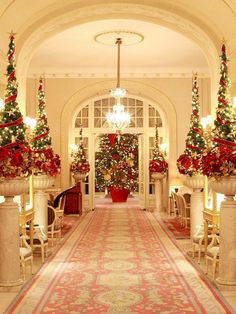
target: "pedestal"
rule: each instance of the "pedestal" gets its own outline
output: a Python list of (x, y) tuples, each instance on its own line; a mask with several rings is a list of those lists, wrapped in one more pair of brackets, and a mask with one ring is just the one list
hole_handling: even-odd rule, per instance
[(162, 179), (164, 178), (164, 174), (160, 173), (152, 173), (152, 178), (154, 179), (155, 185), (155, 210), (158, 211), (162, 211), (163, 209), (163, 196)]
[(219, 257), (220, 255), (219, 264), (219, 276), (216, 280), (218, 284), (222, 285), (233, 286), (236, 288), (236, 201), (230, 196), (226, 196), (225, 201), (221, 202), (220, 215), (220, 246)]
[(45, 232), (47, 235), (48, 221), (48, 211), (47, 207), (48, 203), (48, 194), (44, 191), (48, 188), (52, 186), (55, 181), (55, 179), (56, 178), (45, 175), (39, 175), (33, 177), (33, 184), (35, 193), (34, 194), (34, 204), (35, 212), (34, 223), (43, 226)]
[(217, 284), (222, 288), (231, 288), (236, 289), (236, 201), (234, 200), (234, 196), (236, 193), (236, 176), (231, 176), (233, 177), (224, 178), (217, 180), (210, 181), (210, 186), (215, 192), (225, 194), (225, 200), (221, 203), (220, 214), (220, 240), (219, 263), (219, 276), (216, 280)]
[(19, 230), (19, 211), (18, 204), (13, 201), (14, 195), (19, 195), (26, 192), (28, 188), (28, 179), (14, 179), (1, 183), (0, 184), (0, 195), (5, 195), (5, 202), (0, 204), (0, 270), (0, 289), (4, 290), (12, 288), (22, 284), (22, 281), (20, 277), (20, 263)]
[(200, 190), (193, 190), (193, 192), (191, 195), (190, 208), (190, 235), (192, 240), (193, 238), (193, 237), (197, 230), (197, 226), (199, 226), (203, 224), (203, 213), (204, 207), (203, 196), (203, 192), (200, 192)]
[(47, 233), (48, 221), (48, 212), (47, 205), (48, 197), (46, 193), (42, 190), (39, 190), (34, 193), (34, 204), (35, 212), (34, 223), (39, 225), (42, 226), (43, 226), (45, 233)]
[(200, 191), (204, 188), (204, 177), (201, 175), (196, 175), (192, 177), (186, 177), (185, 182), (184, 180), (184, 185), (192, 189), (194, 191), (191, 195), (191, 199), (190, 220), (190, 231), (191, 239), (193, 239), (193, 237), (197, 230), (197, 226), (202, 225), (203, 223), (203, 217), (204, 203), (203, 192)]

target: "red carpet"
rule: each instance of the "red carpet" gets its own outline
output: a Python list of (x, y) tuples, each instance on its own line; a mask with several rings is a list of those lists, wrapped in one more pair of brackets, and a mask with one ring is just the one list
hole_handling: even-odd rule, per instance
[(166, 219), (162, 219), (162, 221), (167, 228), (173, 236), (177, 239), (189, 239), (190, 237), (190, 228), (186, 228), (181, 226), (179, 220), (176, 218), (164, 218)]
[(62, 314), (71, 313), (102, 314), (106, 313), (115, 314), (143, 314), (166, 313), (174, 314), (183, 313), (233, 313), (232, 309), (224, 302), (221, 296), (193, 266), (185, 257), (172, 240), (166, 234), (154, 216), (150, 213), (135, 209), (113, 208), (111, 209), (97, 210), (81, 217), (77, 225), (63, 243), (61, 248), (56, 252), (26, 286), (10, 306), (5, 313), (51, 313)]

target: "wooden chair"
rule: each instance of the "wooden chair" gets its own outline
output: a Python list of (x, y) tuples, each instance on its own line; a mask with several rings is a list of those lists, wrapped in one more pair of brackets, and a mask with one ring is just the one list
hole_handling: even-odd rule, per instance
[[(45, 257), (47, 256), (48, 250), (48, 240), (47, 236), (44, 231), (42, 226), (36, 225), (34, 225), (33, 236), (33, 249), (38, 248), (40, 248), (41, 252), (42, 263), (44, 263)], [(30, 241), (29, 239), (28, 239), (27, 240), (28, 245)]]
[(212, 277), (215, 281), (216, 267), (219, 262), (219, 248), (220, 250), (219, 243), (219, 236), (215, 234), (213, 234), (212, 237), (212, 239), (209, 245), (208, 245), (205, 257), (206, 267), (206, 273), (208, 273), (208, 262), (211, 261), (212, 263)]
[(28, 236), (26, 235), (21, 235), (20, 238), (20, 262), (22, 269), (23, 278), (25, 281), (26, 269), (26, 263), (29, 262), (30, 262), (31, 274), (33, 273), (33, 253), (32, 249), (28, 243), (27, 244), (27, 240)]
[(178, 200), (179, 198), (179, 202), (181, 217), (181, 225), (186, 228), (187, 228), (189, 224), (190, 227), (190, 203), (188, 206), (186, 203), (184, 196), (180, 194), (177, 194)]
[(60, 238), (61, 238), (62, 220), (63, 220), (64, 211), (65, 210), (56, 208), (56, 209), (52, 206), (48, 205), (48, 232), (47, 230), (48, 237), (51, 237), (52, 241), (52, 245), (53, 247), (54, 237), (54, 236)]
[(173, 191), (171, 191), (171, 194), (173, 198), (174, 202), (174, 213), (175, 217), (179, 217), (180, 219), (181, 215), (180, 210), (180, 206), (178, 197), (177, 193), (176, 193)]

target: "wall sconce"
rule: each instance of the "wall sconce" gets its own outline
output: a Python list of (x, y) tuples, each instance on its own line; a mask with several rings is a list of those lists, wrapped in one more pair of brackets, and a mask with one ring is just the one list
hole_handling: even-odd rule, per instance
[(174, 189), (176, 193), (177, 193), (180, 187), (183, 187), (183, 183), (182, 183), (181, 179), (180, 179), (176, 177), (177, 178), (171, 178), (170, 181), (170, 185), (171, 189)]
[(167, 143), (163, 143), (158, 146), (160, 146), (160, 150), (163, 154), (165, 157), (167, 154)]
[(4, 107), (4, 101), (1, 97), (0, 99), (0, 109), (1, 111)]
[(211, 147), (212, 136), (211, 131), (212, 131), (213, 117), (211, 115), (207, 115), (209, 116), (203, 117), (201, 119), (201, 124), (203, 128), (204, 135), (206, 139), (207, 145), (209, 147)]

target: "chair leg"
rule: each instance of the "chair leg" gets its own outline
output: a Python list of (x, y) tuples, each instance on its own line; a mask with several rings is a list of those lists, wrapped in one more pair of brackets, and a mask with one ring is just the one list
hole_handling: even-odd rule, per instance
[(216, 263), (217, 263), (215, 259), (214, 258), (212, 267), (213, 269), (212, 268), (213, 275), (212, 273), (213, 281), (215, 281), (215, 279), (216, 267)]
[(206, 271), (205, 271), (207, 275), (208, 271), (208, 260), (207, 256), (205, 261), (206, 267)]
[(25, 262), (23, 259), (21, 263), (22, 267), (22, 271), (23, 279), (25, 282)]
[(198, 254), (198, 264), (200, 264), (201, 256), (201, 245), (199, 245)]
[(44, 247), (42, 244), (41, 249), (41, 253), (42, 263), (44, 263)]

